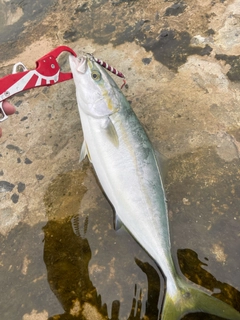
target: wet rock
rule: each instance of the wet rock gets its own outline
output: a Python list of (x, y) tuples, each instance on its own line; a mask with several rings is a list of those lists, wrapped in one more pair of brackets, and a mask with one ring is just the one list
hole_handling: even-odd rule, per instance
[(149, 38), (144, 41), (143, 46), (147, 51), (152, 51), (155, 59), (159, 61), (165, 65), (169, 68), (177, 71), (178, 67), (185, 63), (187, 60), (187, 56), (197, 54), (202, 56), (209, 55), (212, 49), (208, 44), (204, 48), (198, 47), (191, 47), (190, 43), (191, 39), (189, 32), (184, 32), (178, 33), (176, 30), (162, 29), (157, 39)]
[(207, 29), (207, 34), (210, 36), (215, 34), (215, 32), (211, 27), (208, 31)]
[[(56, 1), (52, 0), (47, 0), (32, 2), (31, 0), (21, 1), (20, 5), (17, 1), (3, 2), (3, 11), (0, 11), (6, 13), (2, 16), (10, 16), (13, 12), (18, 13), (15, 15), (15, 19), (11, 19), (8, 24), (6, 19), (5, 21), (1, 19), (1, 23), (3, 26), (0, 30), (0, 54), (1, 62), (6, 56), (11, 57), (15, 56), (16, 51), (20, 52), (22, 47), (21, 42), (22, 37), (21, 35), (27, 28), (27, 21), (34, 21), (35, 25), (40, 21), (41, 21), (46, 14), (48, 10), (53, 4)], [(15, 52), (14, 54), (12, 50), (5, 51), (6, 47), (1, 45), (7, 41), (11, 46), (14, 42)], [(16, 46), (16, 37), (19, 41), (18, 46)], [(19, 9), (23, 13), (19, 15)]]
[(150, 58), (144, 58), (143, 57), (142, 62), (146, 65), (150, 64), (150, 63), (152, 59)]
[(20, 121), (24, 121), (28, 119), (27, 115), (26, 117), (25, 115), (24, 117), (20, 119)]
[(20, 154), (23, 153), (23, 150), (21, 149), (17, 146), (9, 144), (9, 145), (6, 146), (7, 149), (16, 151), (16, 152)]
[[(238, 298), (233, 302), (233, 307), (238, 308), (238, 303), (237, 301), (240, 297), (240, 293), (236, 289), (231, 286), (221, 282), (207, 271), (208, 268), (209, 260), (207, 257), (200, 259), (197, 253), (192, 250), (188, 249), (179, 249), (177, 253), (179, 260), (180, 266), (182, 270), (185, 270), (187, 277), (192, 281), (201, 285), (214, 292), (214, 296), (218, 298), (226, 301), (227, 298), (228, 303), (231, 303), (226, 296), (234, 296)], [(211, 315), (206, 315), (202, 314), (195, 314), (192, 318), (189, 314), (185, 319), (207, 319)], [(192, 267), (194, 264), (195, 273), (192, 272)], [(214, 244), (213, 248), (214, 252), (216, 250)], [(217, 246), (217, 255), (219, 248)]]
[(63, 37), (65, 40), (72, 41), (76, 41), (78, 37), (78, 34), (76, 30), (74, 29), (69, 29), (71, 30), (66, 30), (63, 35)]
[[(136, 307), (135, 300), (140, 305), (142, 296), (146, 296), (146, 292), (141, 281), (141, 293), (139, 298), (139, 288), (135, 285), (144, 273), (143, 279), (148, 279), (148, 284), (155, 296), (150, 299), (146, 315), (153, 319), (158, 313), (157, 306), (153, 304), (158, 300), (160, 286), (158, 273), (148, 261), (148, 258), (134, 261), (131, 251), (121, 250), (116, 253), (116, 248), (118, 235), (109, 225), (112, 218), (110, 207), (104, 198), (98, 196), (93, 198), (86, 185), (90, 183), (93, 188), (98, 187), (90, 175), (80, 170), (59, 175), (46, 190), (45, 201), (46, 213), (49, 219), (44, 229), (44, 257), (51, 289), (61, 302), (64, 307), (65, 313), (51, 318), (52, 320), (58, 317), (63, 319), (77, 314), (88, 319), (112, 319), (114, 314), (116, 319), (132, 319), (137, 312), (137, 319), (140, 319), (141, 309)], [(135, 248), (134, 255), (138, 250), (139, 246), (123, 229), (124, 234), (122, 240)], [(130, 271), (130, 280), (122, 276), (126, 270)], [(104, 263), (98, 262), (98, 257), (103, 254)], [(106, 252), (107, 242), (111, 248)], [(79, 204), (82, 209), (79, 215)], [(91, 208), (88, 207), (91, 198)], [(109, 289), (112, 292), (109, 299)], [(133, 290), (128, 291), (129, 285)], [(97, 194), (101, 192), (98, 188)], [(100, 214), (95, 215), (96, 211)]]
[(174, 4), (170, 7), (166, 9), (165, 16), (176, 16), (184, 12), (187, 6), (184, 2), (178, 2)]
[(216, 54), (216, 56), (215, 56), (217, 60), (223, 60), (232, 67), (230, 69), (227, 73), (228, 78), (232, 81), (240, 81), (240, 56), (236, 56), (228, 55), (230, 56), (223, 54)]
[[(2, 246), (1, 266), (0, 282), (6, 286), (0, 288), (0, 293), (2, 297), (0, 304), (1, 314), (2, 319), (24, 319), (29, 320), (42, 319), (46, 320), (46, 308), (50, 305), (52, 305), (50, 314), (56, 311), (58, 307), (46, 285), (48, 285), (46, 278), (46, 268), (41, 258), (43, 251), (43, 233), (41, 230), (45, 223), (39, 223), (33, 227), (18, 221), (14, 212), (19, 204), (15, 205), (11, 204), (14, 210), (1, 212), (1, 233), (2, 231), (2, 215), (4, 214), (4, 218), (9, 221), (14, 220), (16, 227), (10, 232), (5, 233), (6, 237), (0, 234), (0, 238)], [(11, 308), (6, 308), (9, 299), (15, 302)], [(7, 285), (9, 278), (15, 283), (13, 291), (11, 285)], [(27, 290), (31, 295), (26, 299)], [(45, 298), (47, 299), (47, 306), (45, 303)], [(26, 270), (26, 264), (28, 264), (28, 268)], [(43, 300), (39, 297), (45, 297)]]
[(106, 24), (105, 29), (106, 30), (104, 30), (106, 34), (114, 32), (116, 29), (116, 27), (114, 25), (110, 24)]
[(139, 1), (137, 0), (122, 0), (116, 1), (112, 0), (112, 5), (116, 6), (120, 5), (120, 4), (125, 2), (129, 4), (131, 4), (136, 1)]
[(20, 182), (18, 184), (18, 192), (20, 193), (24, 191), (26, 187), (26, 185), (24, 183)]
[(25, 158), (24, 163), (27, 164), (31, 164), (32, 162), (29, 158)]
[(11, 196), (12, 203), (13, 202), (15, 205), (17, 203), (19, 199), (19, 195), (15, 193)]
[(24, 101), (20, 100), (18, 101), (17, 101), (13, 104), (17, 107), (19, 107), (22, 103)]
[(83, 3), (85, 4), (80, 5), (75, 9), (75, 13), (82, 12), (80, 13), (84, 12), (89, 11), (88, 2)]
[(15, 186), (15, 185), (9, 182), (5, 181), (0, 181), (0, 192), (8, 192), (12, 191)]
[(44, 175), (38, 174), (37, 173), (36, 177), (38, 181), (41, 181), (44, 177)]

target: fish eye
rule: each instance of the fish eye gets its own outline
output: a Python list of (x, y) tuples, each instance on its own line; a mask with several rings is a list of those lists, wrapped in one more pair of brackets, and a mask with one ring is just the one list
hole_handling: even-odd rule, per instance
[(91, 77), (96, 81), (102, 80), (101, 79), (101, 73), (99, 71), (95, 70), (93, 70), (91, 74)]

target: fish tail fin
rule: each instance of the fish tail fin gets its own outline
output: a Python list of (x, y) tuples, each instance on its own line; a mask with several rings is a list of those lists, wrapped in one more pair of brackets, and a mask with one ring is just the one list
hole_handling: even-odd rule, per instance
[(229, 305), (218, 299), (210, 295), (204, 291), (182, 279), (178, 278), (176, 283), (178, 284), (178, 288), (177, 293), (171, 296), (166, 290), (166, 293), (162, 311), (162, 320), (179, 320), (185, 315), (189, 313), (203, 312), (206, 313), (221, 317), (224, 319), (235, 320), (240, 320), (240, 313), (235, 309)]

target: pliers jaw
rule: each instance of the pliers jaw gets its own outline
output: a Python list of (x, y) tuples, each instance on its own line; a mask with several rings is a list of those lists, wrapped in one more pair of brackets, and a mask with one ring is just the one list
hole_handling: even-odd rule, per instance
[[(51, 77), (55, 75), (60, 71), (60, 67), (56, 59), (58, 58), (60, 54), (64, 52), (68, 52), (75, 56), (76, 57), (77, 55), (72, 49), (66, 46), (59, 46), (45, 55), (41, 58), (36, 61), (36, 71), (40, 74), (46, 77)], [(72, 73), (66, 73), (60, 72), (57, 80), (56, 83), (61, 82), (72, 79)]]
[[(57, 59), (62, 52), (68, 52), (76, 57), (77, 55), (72, 49), (66, 46), (59, 46), (45, 55), (41, 58), (36, 61), (36, 69), (28, 70), (22, 63), (18, 63), (14, 65), (13, 69), (13, 73), (4, 77), (0, 79), (0, 117), (0, 122), (1, 122), (7, 119), (7, 116), (3, 109), (2, 105), (2, 101), (12, 96), (17, 93), (30, 89), (37, 87), (44, 86), (49, 86), (65, 81), (69, 80), (73, 77), (71, 72), (67, 73), (62, 73), (58, 63)], [(19, 65), (22, 68), (23, 72), (17, 72)]]
[(7, 119), (8, 117), (5, 112), (2, 105), (3, 103), (4, 102), (0, 101), (0, 122), (1, 122)]

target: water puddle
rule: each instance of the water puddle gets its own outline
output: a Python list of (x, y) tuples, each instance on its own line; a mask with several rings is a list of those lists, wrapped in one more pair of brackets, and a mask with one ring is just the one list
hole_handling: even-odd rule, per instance
[[(71, 314), (75, 311), (78, 316), (92, 319), (88, 312), (99, 313), (99, 317), (114, 319), (135, 319), (136, 314), (142, 315), (143, 313), (148, 312), (156, 317), (158, 313), (158, 298), (160, 286), (159, 274), (154, 263), (139, 246), (124, 228), (116, 232), (113, 228), (113, 210), (103, 195), (92, 171), (88, 167), (87, 172), (81, 171), (68, 173), (60, 176), (51, 184), (46, 195), (45, 200), (49, 221), (44, 228), (45, 237), (44, 252), (44, 260), (47, 268), (48, 278), (52, 290), (61, 303), (66, 314)], [(157, 295), (149, 299), (150, 304), (146, 311), (146, 303), (149, 293), (147, 289), (148, 285)], [(156, 284), (151, 284), (151, 279), (158, 280)], [(76, 305), (80, 305), (76, 312)], [(84, 185), (88, 184), (88, 190)]]
[[(219, 157), (214, 149), (211, 148), (207, 149), (200, 149), (194, 152), (180, 156), (168, 162), (167, 189), (167, 194), (169, 209), (171, 237), (173, 249), (173, 254), (180, 267), (183, 274), (192, 281), (212, 291), (214, 296), (232, 305), (239, 311), (240, 288), (238, 279), (240, 259), (238, 254), (239, 242), (240, 241), (238, 223), (240, 219), (239, 210), (239, 199), (238, 195), (239, 183), (239, 160), (236, 159), (230, 162), (226, 162)], [(199, 315), (199, 319), (205, 319), (203, 315)], [(206, 319), (211, 318), (208, 315)]]

